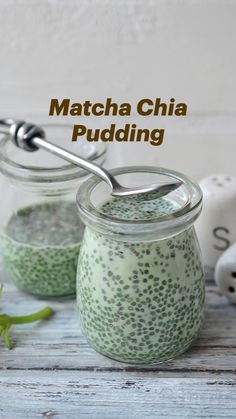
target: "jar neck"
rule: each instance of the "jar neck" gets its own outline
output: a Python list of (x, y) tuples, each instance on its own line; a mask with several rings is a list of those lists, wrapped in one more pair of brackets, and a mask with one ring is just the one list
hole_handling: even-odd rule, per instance
[(115, 238), (117, 240), (137, 241), (144, 240), (160, 240), (178, 234), (191, 227), (201, 211), (202, 201), (202, 194), (199, 186), (194, 183), (180, 173), (166, 169), (146, 166), (136, 166), (134, 167), (125, 167), (112, 170), (113, 176), (128, 175), (129, 181), (131, 174), (149, 173), (161, 176), (167, 182), (172, 178), (176, 179), (182, 182), (182, 186), (170, 194), (171, 199), (177, 204), (177, 209), (173, 210), (173, 213), (163, 214), (153, 219), (132, 220), (128, 219), (123, 219), (105, 214), (101, 211), (101, 206), (108, 199), (110, 191), (106, 191), (106, 197), (96, 198), (99, 193), (99, 186), (101, 186), (101, 181), (93, 177), (82, 185), (79, 190), (77, 196), (77, 203), (81, 218), (88, 227), (107, 236)]
[(148, 231), (147, 229), (143, 230), (141, 226), (138, 226), (132, 230), (127, 230), (125, 225), (122, 233), (120, 229), (117, 232), (115, 228), (109, 229), (96, 223), (91, 222), (91, 220), (86, 219), (82, 217), (82, 220), (86, 226), (86, 228), (90, 229), (99, 234), (105, 236), (109, 239), (124, 242), (146, 242), (166, 240), (167, 239), (179, 235), (187, 230), (193, 229), (194, 220), (184, 225), (179, 225), (178, 227), (172, 228), (167, 224), (166, 228), (162, 227), (162, 229), (154, 229), (153, 226)]
[(76, 179), (67, 180), (59, 182), (53, 182), (49, 180), (48, 183), (44, 182), (28, 181), (25, 182), (19, 179), (6, 176), (6, 178), (9, 185), (17, 190), (34, 195), (53, 197), (59, 197), (64, 195), (68, 195), (72, 194), (76, 195), (77, 190), (79, 181), (88, 179), (88, 176), (87, 176), (80, 180)]

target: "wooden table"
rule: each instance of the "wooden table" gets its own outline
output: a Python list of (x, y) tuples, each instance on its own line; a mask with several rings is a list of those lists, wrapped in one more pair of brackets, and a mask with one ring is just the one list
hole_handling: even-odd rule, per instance
[[(200, 337), (191, 350), (173, 362), (155, 366), (138, 367), (113, 361), (95, 352), (87, 343), (80, 330), (76, 316), (74, 301), (50, 302), (56, 311), (55, 317), (50, 320), (16, 327), (11, 331), (16, 347), (10, 351), (0, 346), (0, 418), (54, 418), (97, 418), (101, 419), (160, 418), (236, 418), (236, 306), (229, 304), (225, 298), (219, 294), (216, 287), (211, 283), (207, 287), (206, 320)], [(1, 311), (16, 315), (34, 311), (43, 307), (45, 302), (19, 292), (13, 285), (5, 284), (3, 296), (1, 300)]]

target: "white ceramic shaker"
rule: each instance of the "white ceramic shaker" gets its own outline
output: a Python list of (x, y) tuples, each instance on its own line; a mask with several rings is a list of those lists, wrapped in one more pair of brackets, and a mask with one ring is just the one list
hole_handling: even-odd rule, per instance
[(215, 280), (221, 291), (231, 302), (236, 303), (236, 242), (220, 257), (216, 265), (215, 272)]
[(230, 247), (230, 245), (236, 242), (236, 178), (229, 175), (217, 174), (206, 177), (199, 183), (203, 193), (203, 209), (201, 214), (196, 223), (196, 229), (202, 252), (204, 264), (209, 270), (213, 270), (219, 257)]

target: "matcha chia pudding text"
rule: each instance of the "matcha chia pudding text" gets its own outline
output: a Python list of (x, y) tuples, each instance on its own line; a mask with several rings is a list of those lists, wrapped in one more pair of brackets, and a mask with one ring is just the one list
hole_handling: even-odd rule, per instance
[(76, 271), (79, 251), (84, 228), (79, 216), (75, 203), (68, 201), (59, 200), (37, 204), (20, 209), (10, 218), (3, 232), (2, 237), (3, 260), (7, 274), (10, 278), (18, 287), (27, 292), (40, 296), (46, 296), (51, 297), (73, 295), (75, 292)]
[[(179, 190), (159, 199), (152, 194), (146, 195), (146, 200), (136, 196), (125, 198), (107, 198), (96, 207), (90, 203), (90, 196), (98, 186), (99, 181), (86, 182), (80, 189), (77, 197), (80, 214), (86, 225), (85, 233), (81, 247), (77, 273), (77, 299), (82, 329), (91, 345), (101, 353), (117, 360), (133, 363), (154, 363), (172, 359), (189, 348), (198, 335), (202, 324), (205, 291), (200, 251), (193, 224), (201, 208), (201, 193), (199, 187), (178, 173), (168, 171), (167, 175), (178, 175), (183, 184)], [(115, 174), (120, 174), (133, 168), (116, 169)], [(158, 169), (152, 168), (153, 173), (158, 173)], [(140, 172), (144, 168), (134, 168)]]

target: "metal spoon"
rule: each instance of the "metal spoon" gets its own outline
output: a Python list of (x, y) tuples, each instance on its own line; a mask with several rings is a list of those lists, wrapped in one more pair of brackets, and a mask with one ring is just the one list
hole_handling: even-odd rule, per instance
[(54, 144), (45, 139), (45, 133), (43, 129), (36, 125), (22, 121), (11, 119), (2, 119), (0, 122), (0, 132), (8, 134), (16, 146), (30, 152), (35, 151), (39, 149), (43, 149), (68, 161), (98, 176), (108, 184), (112, 190), (111, 195), (117, 197), (125, 197), (138, 194), (143, 194), (152, 192), (156, 192), (156, 197), (164, 196), (178, 188), (183, 183), (179, 181), (174, 183), (158, 184), (152, 184), (129, 188), (123, 186), (112, 176), (110, 172), (99, 165), (78, 156), (70, 152), (65, 149)]

